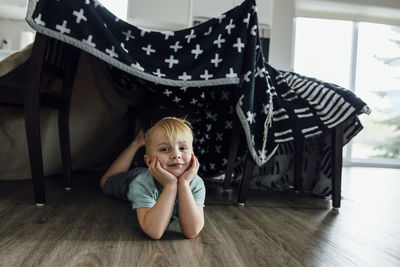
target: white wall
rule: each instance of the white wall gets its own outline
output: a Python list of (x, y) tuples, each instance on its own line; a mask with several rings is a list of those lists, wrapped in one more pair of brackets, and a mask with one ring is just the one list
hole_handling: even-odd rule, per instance
[(11, 40), (11, 50), (17, 50), (20, 48), (21, 34), (22, 31), (29, 31), (33, 33), (34, 33), (34, 30), (23, 20), (16, 20), (4, 19), (0, 18), (0, 42), (4, 39)]
[[(193, 13), (195, 17), (203, 17), (210, 18), (218, 16), (223, 13), (227, 11), (237, 5), (241, 4), (244, 0), (194, 0), (194, 8)], [(272, 21), (272, 8), (273, 0), (256, 0), (258, 11), (258, 17), (259, 23), (270, 26)]]
[(177, 30), (186, 28), (192, 26), (193, 16), (193, 0), (142, 0), (130, 0), (128, 3), (128, 22), (141, 27), (162, 31), (165, 30)]
[(294, 24), (295, 4), (295, 0), (275, 0), (273, 6), (273, 14), (280, 14), (277, 16), (273, 16), (272, 21), (270, 40), (269, 63), (276, 68), (282, 70), (293, 70), (294, 39)]
[(26, 8), (28, 0), (0, 0), (0, 42), (5, 39), (11, 41), (11, 50), (16, 50), (20, 48), (20, 44), (21, 34), (22, 31), (33, 31), (24, 20), (26, 12)]

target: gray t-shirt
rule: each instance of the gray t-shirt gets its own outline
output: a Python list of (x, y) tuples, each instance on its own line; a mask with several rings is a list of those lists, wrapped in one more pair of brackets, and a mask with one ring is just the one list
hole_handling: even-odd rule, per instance
[[(157, 183), (148, 170), (147, 170), (137, 176), (129, 185), (129, 190), (127, 194), (128, 198), (132, 204), (132, 208), (135, 210), (139, 208), (152, 208), (161, 194), (162, 190), (161, 186)], [(194, 197), (195, 203), (204, 207), (205, 195), (205, 186), (203, 180), (197, 175), (191, 182), (189, 186), (191, 190)], [(178, 217), (178, 197), (176, 199), (173, 212), (172, 217)]]

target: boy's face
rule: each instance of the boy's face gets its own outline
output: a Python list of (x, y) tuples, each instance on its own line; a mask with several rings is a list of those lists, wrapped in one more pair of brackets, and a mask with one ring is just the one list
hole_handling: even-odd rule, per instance
[(186, 140), (189, 139), (183, 135), (178, 137), (177, 140), (170, 140), (162, 129), (156, 128), (151, 138), (152, 141), (149, 150), (149, 155), (145, 155), (145, 160), (147, 165), (151, 165), (151, 161), (155, 156), (159, 161), (163, 168), (175, 176), (178, 177), (190, 167), (192, 155), (192, 145), (190, 140)]

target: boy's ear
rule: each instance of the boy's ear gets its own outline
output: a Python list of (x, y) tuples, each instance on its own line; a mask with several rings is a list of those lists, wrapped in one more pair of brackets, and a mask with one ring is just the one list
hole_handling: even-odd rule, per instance
[(147, 166), (149, 167), (151, 163), (151, 161), (150, 157), (146, 154), (144, 156), (144, 160)]

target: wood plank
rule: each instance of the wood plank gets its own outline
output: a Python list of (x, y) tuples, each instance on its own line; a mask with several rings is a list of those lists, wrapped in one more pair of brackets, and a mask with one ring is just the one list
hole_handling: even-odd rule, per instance
[[(62, 179), (45, 180), (48, 191), (48, 204), (40, 209), (32, 204), (31, 182), (0, 182), (0, 266), (215, 266), (400, 266), (400, 213), (397, 208), (400, 203), (400, 197), (395, 193), (400, 184), (397, 171), (394, 178), (380, 177), (386, 182), (376, 185), (376, 179), (365, 177), (364, 173), (356, 173), (364, 179), (352, 178), (360, 182), (375, 183), (369, 187), (364, 184), (362, 190), (349, 190), (348, 174), (344, 171), (342, 208), (337, 212), (332, 211), (330, 201), (303, 194), (296, 194), (292, 192), (273, 192), (251, 191), (244, 207), (235, 206), (237, 192), (223, 193), (222, 187), (216, 190), (208, 186), (204, 229), (196, 239), (185, 239), (177, 221), (172, 222), (163, 238), (156, 241), (150, 240), (141, 230), (130, 204), (102, 196), (98, 184), (98, 175), (84, 174), (74, 174), (74, 189), (69, 192), (64, 191)], [(381, 197), (372, 198), (368, 190)], [(374, 177), (378, 175), (368, 170)]]

